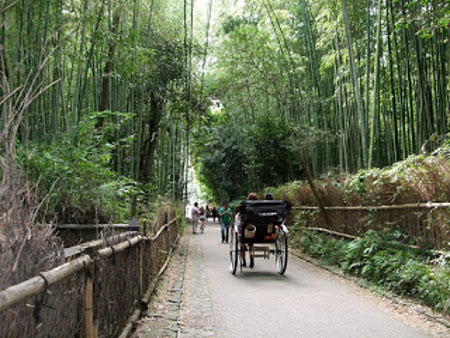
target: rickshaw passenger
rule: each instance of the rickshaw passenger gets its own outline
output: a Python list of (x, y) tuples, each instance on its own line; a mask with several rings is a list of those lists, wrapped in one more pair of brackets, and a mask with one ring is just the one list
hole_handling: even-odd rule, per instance
[(265, 200), (274, 200), (274, 197), (272, 193), (269, 192), (265, 194)]
[[(252, 268), (254, 267), (253, 247), (253, 243), (248, 243), (248, 248), (250, 255), (250, 263), (249, 267)], [(245, 245), (241, 245), (241, 249), (242, 265), (244, 267), (246, 267), (245, 250)], [(256, 193), (252, 192), (247, 196), (247, 200), (258, 200), (258, 197)], [(239, 230), (243, 233), (243, 229)]]

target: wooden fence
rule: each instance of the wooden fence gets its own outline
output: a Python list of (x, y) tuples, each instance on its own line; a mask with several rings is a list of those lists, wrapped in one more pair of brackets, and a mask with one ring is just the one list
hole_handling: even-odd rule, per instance
[(324, 229), (346, 234), (350, 236), (360, 236), (369, 229), (377, 230), (395, 227), (399, 228), (413, 239), (417, 245), (430, 248), (450, 250), (450, 203), (415, 203), (413, 204), (375, 206), (327, 206), (325, 209), (329, 216), (330, 222), (326, 222), (325, 218), (321, 214), (318, 207), (308, 206), (301, 206), (293, 207), (293, 210), (299, 212), (303, 221), (303, 225), (309, 228)]
[(63, 224), (59, 225), (47, 225), (55, 228), (55, 232), (58, 236), (63, 242), (65, 247), (75, 246), (81, 242), (84, 243), (98, 239), (101, 233), (111, 233), (118, 234), (122, 233), (127, 232), (131, 230), (129, 224)]
[(19, 284), (10, 287), (0, 292), (0, 337), (6, 337), (71, 337), (75, 336), (90, 337), (112, 337), (125, 336), (130, 332), (148, 301), (156, 285), (157, 280), (165, 267), (178, 240), (179, 226), (178, 221), (175, 217), (169, 223), (162, 226), (155, 236), (149, 237), (138, 235), (124, 240), (114, 245), (91, 252), (86, 252), (62, 265)]

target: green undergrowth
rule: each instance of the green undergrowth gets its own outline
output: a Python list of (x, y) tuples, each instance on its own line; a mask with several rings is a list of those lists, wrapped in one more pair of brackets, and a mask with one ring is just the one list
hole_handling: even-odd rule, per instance
[(98, 116), (113, 115), (126, 121), (129, 116), (120, 113), (102, 112), (88, 115), (68, 133), (46, 142), (18, 144), (17, 160), (23, 174), (36, 189), (39, 199), (44, 202), (41, 211), (47, 222), (52, 221), (62, 223), (94, 223), (123, 222), (129, 221), (130, 217), (129, 213), (132, 195), (139, 192), (136, 182), (124, 176), (119, 175), (112, 169), (113, 157), (113, 151), (118, 144), (108, 143), (109, 134), (114, 132), (121, 126), (106, 123), (104, 128), (99, 130), (96, 126)]
[[(66, 134), (56, 135), (54, 139), (17, 145), (17, 165), (34, 190), (41, 204), (39, 211), (39, 221), (65, 224), (128, 223), (135, 213), (139, 222), (146, 222), (151, 225), (151, 230), (161, 222), (165, 222), (167, 210), (172, 208), (173, 202), (165, 196), (158, 195), (155, 182), (146, 183), (138, 182), (125, 174), (132, 164), (132, 160), (125, 156), (131, 156), (133, 145), (133, 138), (129, 136), (114, 142), (112, 135), (123, 132), (123, 128), (130, 118), (129, 114), (105, 111), (89, 113)], [(114, 123), (106, 121), (101, 129), (97, 125), (98, 118), (109, 116), (114, 119)], [(124, 158), (118, 158), (118, 148), (125, 154)], [(134, 202), (134, 209), (130, 208)]]
[(435, 255), (429, 252), (412, 248), (405, 244), (405, 235), (395, 228), (382, 233), (378, 233), (374, 231), (368, 231), (363, 237), (353, 240), (341, 239), (302, 228), (298, 233), (296, 244), (305, 254), (318, 259), (325, 264), (338, 267), (344, 272), (351, 275), (364, 278), (366, 280), (402, 296), (411, 297), (420, 301), (448, 317), (450, 304), (450, 255)]

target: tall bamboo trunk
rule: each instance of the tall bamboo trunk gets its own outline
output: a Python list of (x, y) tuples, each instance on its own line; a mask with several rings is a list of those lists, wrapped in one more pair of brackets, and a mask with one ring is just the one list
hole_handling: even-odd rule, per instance
[(356, 104), (359, 118), (359, 122), (361, 131), (362, 155), (362, 161), (364, 168), (368, 163), (368, 143), (367, 145), (368, 138), (366, 116), (363, 109), (360, 92), (358, 81), (358, 76), (355, 65), (352, 36), (350, 26), (346, 4), (346, 0), (342, 0), (343, 12), (346, 29), (347, 39), (347, 45), (349, 54), (350, 68), (350, 74), (351, 74), (353, 90), (354, 90), (356, 98)]
[(378, 0), (378, 4), (377, 11), (378, 9), (377, 20), (376, 48), (375, 63), (374, 76), (373, 95), (372, 118), (371, 134), (370, 141), (369, 160), (368, 165), (370, 169), (373, 165), (374, 157), (374, 150), (376, 139), (375, 138), (378, 131), (376, 129), (378, 125), (378, 118), (380, 109), (379, 100), (379, 90), (380, 68), (381, 46), (381, 0)]
[[(101, 100), (100, 105), (100, 111), (104, 111), (110, 109), (110, 101), (111, 97), (110, 93), (111, 87), (111, 76), (113, 60), (116, 47), (117, 44), (116, 39), (112, 38), (110, 42), (108, 48), (108, 54), (103, 73), (102, 84)], [(120, 20), (120, 11), (121, 10), (117, 9), (114, 14), (111, 29), (111, 36), (115, 37), (118, 31)], [(104, 122), (104, 117), (99, 117), (97, 127), (102, 127)]]

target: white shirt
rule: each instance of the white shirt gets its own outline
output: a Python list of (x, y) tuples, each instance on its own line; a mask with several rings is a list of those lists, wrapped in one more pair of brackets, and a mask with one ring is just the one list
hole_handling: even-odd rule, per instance
[(194, 206), (192, 209), (192, 219), (193, 221), (197, 221), (198, 220), (200, 216), (200, 212), (198, 208)]

